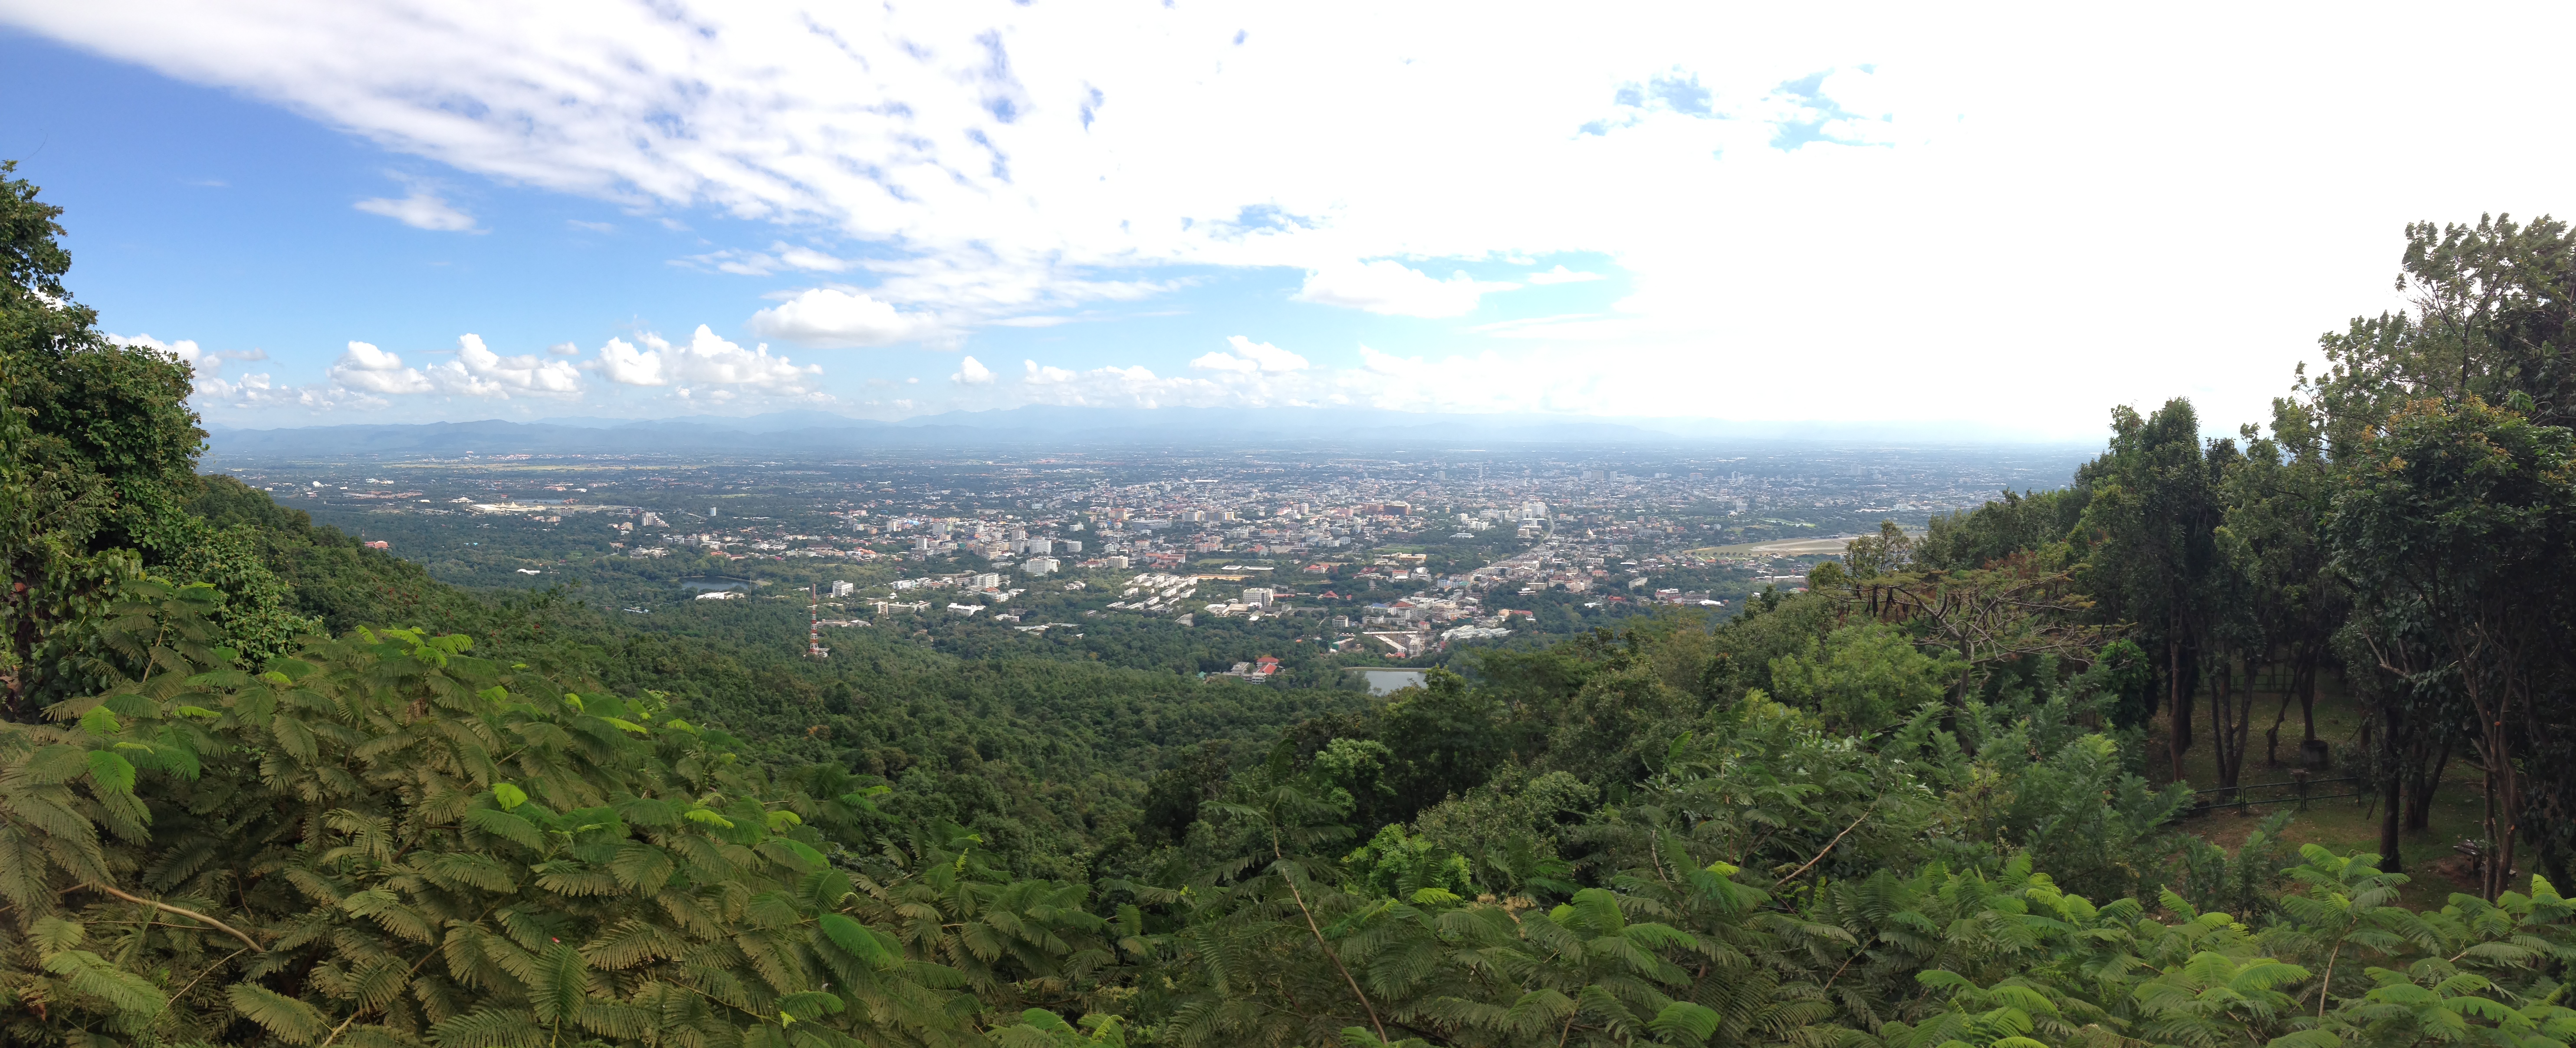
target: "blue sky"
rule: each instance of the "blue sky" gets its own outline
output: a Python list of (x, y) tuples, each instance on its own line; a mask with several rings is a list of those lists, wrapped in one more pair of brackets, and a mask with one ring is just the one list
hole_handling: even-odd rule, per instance
[[(2445, 57), (2500, 29), (2544, 36), (2569, 27), (2560, 6), (2245, 18), (2180, 6), (2152, 22), (2030, 21), (2003, 10), (1932, 19), (1898, 6), (1830, 26), (1759, 7), (1504, 12), (1484, 6), (943, 5), (929, 12), (618, 5), (62, 5), (0, 0), (0, 150), (67, 212), (75, 291), (116, 335), (168, 345), (200, 366), (199, 410), (222, 425), (823, 410), (877, 419), (1032, 403), (1249, 406), (1362, 404), (1404, 409), (1766, 419), (1979, 421), (2007, 415), (2036, 436), (2093, 433), (2111, 404), (2193, 395), (2214, 418), (2257, 417), (2322, 330), (2384, 307), (2403, 221), (2568, 211), (2565, 137), (2527, 134), (2552, 115), (2546, 72)], [(2387, 144), (2430, 126), (2492, 145), (2475, 167)]]

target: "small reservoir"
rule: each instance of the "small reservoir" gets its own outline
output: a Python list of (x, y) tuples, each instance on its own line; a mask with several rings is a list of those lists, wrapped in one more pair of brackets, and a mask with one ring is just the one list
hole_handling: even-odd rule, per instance
[(1425, 681), (1425, 671), (1417, 669), (1353, 667), (1349, 671), (1361, 674), (1373, 696), (1383, 696), (1404, 688), (1422, 685)]

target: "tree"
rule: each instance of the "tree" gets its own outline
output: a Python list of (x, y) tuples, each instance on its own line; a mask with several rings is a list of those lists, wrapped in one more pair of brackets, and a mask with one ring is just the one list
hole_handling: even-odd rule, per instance
[(2216, 535), (2219, 557), (2239, 583), (2256, 666), (2287, 664), (2288, 680), (2275, 682), (2282, 700), (2271, 734), (2272, 759), (2277, 760), (2278, 731), (2291, 701), (2298, 701), (2303, 717), (2303, 744), (2317, 741), (2314, 706), (2320, 673), (2329, 666), (2333, 636), (2349, 616), (2349, 601), (2330, 564), (2322, 523), (2331, 506), (2335, 476), (2311, 413), (2295, 400), (2275, 399), (2271, 437), (2261, 436), (2252, 425), (2241, 428), (2246, 453), (2226, 466), (2219, 481), (2224, 514)]
[(2551, 687), (2550, 673), (2563, 667), (2563, 616), (2550, 606), (2571, 576), (2565, 535), (2576, 522), (2576, 435), (2488, 405), (2474, 396), (2463, 401), (2419, 400), (2406, 406), (2361, 441), (2347, 488), (2336, 499), (2330, 528), (2338, 567), (2370, 600), (2413, 607), (2440, 648), (2431, 668), (2402, 667), (2410, 676), (2449, 675), (2478, 720), (2473, 742), (2486, 781), (2486, 832), (2494, 850), (2485, 863), (2484, 896), (2495, 898), (2514, 862), (2525, 813), (2523, 760), (2530, 741), (2542, 735), (2536, 704)]
[(2078, 483), (2093, 492), (2084, 510), (2086, 568), (2078, 575), (2104, 600), (2103, 609), (2116, 620), (2128, 620), (2159, 653), (2169, 725), (2167, 754), (2174, 781), (2186, 779), (2182, 756), (2193, 743), (2192, 709), (2209, 622), (2208, 585), (2217, 558), (2213, 536), (2220, 515), (2210, 461), (2203, 449), (2197, 416), (2189, 400), (2175, 399), (2144, 419), (2127, 406), (2115, 411), (2109, 452), (2078, 470)]
[(1779, 699), (1788, 705), (1819, 711), (1826, 725), (1839, 733), (1865, 736), (1879, 731), (1926, 706), (1942, 702), (1966, 666), (1962, 659), (1928, 657), (1893, 626), (1866, 621), (1835, 630), (1822, 639), (1811, 640), (1805, 652), (1773, 661), (1771, 676)]
[(2576, 363), (2571, 363), (2571, 317), (2576, 317), (2576, 231), (2547, 215), (2523, 225), (2499, 215), (2482, 217), (2476, 225), (2410, 223), (2396, 288), (2410, 299), (2413, 311), (2352, 320), (2346, 330), (2320, 339), (2328, 367), (2313, 379), (2302, 373), (2300, 387), (2321, 413), (2330, 450), (2338, 456), (2410, 400), (2478, 398), (2492, 404), (2511, 404), (2517, 394), (2530, 400), (2533, 419), (2543, 425), (2576, 425)]
[[(151, 572), (181, 583), (214, 582), (224, 599), (216, 618), (223, 644), (264, 658), (313, 626), (289, 610), (286, 589), (247, 548), (247, 536), (214, 530), (186, 508), (199, 483), (193, 470), (204, 435), (186, 401), (193, 383), (189, 365), (159, 351), (114, 343), (97, 330), (95, 311), (76, 303), (63, 283), (71, 258), (58, 241), (60, 208), (39, 202), (37, 188), (25, 180), (0, 177), (0, 417), (0, 560), (10, 584), (0, 603), (0, 718), (26, 719), (45, 703), (99, 683), (79, 675), (89, 626), (125, 585)], [(14, 162), (0, 162), (0, 176), (13, 172)]]

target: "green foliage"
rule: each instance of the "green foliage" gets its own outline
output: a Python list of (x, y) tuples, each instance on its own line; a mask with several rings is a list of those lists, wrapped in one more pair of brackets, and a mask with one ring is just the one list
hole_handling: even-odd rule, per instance
[(1872, 622), (1842, 627), (1820, 639), (1811, 638), (1806, 651), (1772, 661), (1770, 676), (1778, 699), (1791, 705), (1819, 711), (1830, 729), (1846, 734), (1867, 735), (1883, 729), (1914, 709), (1940, 702), (1966, 667), (1960, 659), (1928, 656), (1894, 627)]
[[(1081, 912), (1081, 888), (999, 888), (960, 882), (961, 857), (889, 864), (873, 876), (833, 868), (825, 828), (853, 826), (851, 805), (776, 783), (714, 734), (669, 719), (658, 702), (574, 689), (473, 657), (465, 638), (387, 629), (309, 645), (257, 676), (198, 660), (165, 642), (143, 647), (142, 674), (47, 711), (56, 724), (0, 727), (2, 897), (23, 937), (8, 949), (35, 962), (11, 977), (8, 992), (49, 1008), (13, 1013), (12, 1041), (51, 1041), (94, 1023), (169, 1040), (219, 1039), (240, 1018), (284, 1042), (513, 1043), (528, 1037), (726, 1039), (792, 1029), (830, 1043), (945, 1043), (972, 1035), (974, 1009), (960, 1017), (958, 989), (1044, 980), (1086, 963), (1073, 945), (1102, 922)], [(111, 955), (80, 952), (81, 928), (122, 927)], [(120, 624), (171, 617), (142, 609)]]
[(1427, 906), (1476, 894), (1467, 859), (1424, 838), (1407, 834), (1401, 825), (1388, 824), (1377, 835), (1341, 860), (1357, 889), (1375, 897), (1398, 898)]
[(210, 583), (220, 596), (213, 623), (219, 643), (256, 659), (280, 653), (312, 626), (288, 610), (286, 588), (251, 551), (251, 535), (215, 529), (188, 511), (203, 434), (185, 401), (193, 384), (189, 365), (156, 350), (113, 343), (95, 329), (95, 312), (75, 302), (62, 283), (71, 259), (60, 243), (59, 208), (41, 203), (31, 182), (6, 177), (15, 162), (0, 162), (0, 343), (0, 575), (11, 582), (0, 604), (0, 719), (27, 720), (45, 704), (97, 685), (80, 664), (96, 619), (146, 572), (183, 583)]
[[(2562, 694), (2550, 680), (2566, 665), (2561, 619), (2533, 608), (2534, 589), (2556, 592), (2576, 570), (2563, 538), (2576, 523), (2576, 435), (2488, 405), (2472, 397), (2464, 402), (2416, 401), (2391, 416), (2385, 430), (2363, 441), (2346, 490), (2336, 498), (2329, 530), (2341, 569), (2364, 594), (2383, 631), (2394, 632), (2410, 619), (2439, 644), (2443, 656), (2425, 665), (2407, 667), (2415, 678), (2444, 678), (2476, 715), (2474, 742), (2496, 798), (2486, 837), (2496, 845), (2498, 870), (2511, 868), (2528, 804), (2519, 768), (2529, 747), (2542, 742), (2536, 712)], [(2487, 895), (2504, 887), (2491, 873)]]
[(2272, 666), (2318, 668), (2326, 636), (2371, 653), (2384, 715), (2474, 707), (2506, 820), (2568, 810), (2558, 725), (2571, 457), (2560, 378), (2568, 237), (2555, 222), (2412, 229), (2407, 268), (2428, 309), (2329, 344), (2337, 369), (2245, 443), (2204, 442), (2189, 404), (2118, 414), (2111, 448), (2066, 492), (2012, 496), (1912, 537), (1889, 525), (1803, 595), (1765, 594), (1731, 622), (1644, 615), (1545, 649), (1492, 653), (1379, 703), (1350, 692), (1204, 685), (1142, 640), (1129, 667), (861, 638), (821, 666), (729, 636), (612, 627), (564, 591), (489, 600), (455, 590), (227, 479), (190, 477), (197, 438), (178, 361), (107, 343), (64, 292), (56, 212), (16, 180), (0, 184), (0, 550), (13, 580), (0, 621), (0, 1038), (14, 1044), (893, 1046), (1710, 1045), (1816, 1048), (2576, 1045), (2561, 978), (2576, 954), (2576, 911), (2544, 877), (2453, 898), (2436, 912), (2403, 907), (2393, 857), (2282, 850), (2276, 820), (2231, 854), (2173, 831), (2189, 787), (2148, 788), (2138, 728), (2160, 698), (2179, 749), (2194, 695), (2210, 695), (2219, 746), (2243, 753), (2244, 712)]

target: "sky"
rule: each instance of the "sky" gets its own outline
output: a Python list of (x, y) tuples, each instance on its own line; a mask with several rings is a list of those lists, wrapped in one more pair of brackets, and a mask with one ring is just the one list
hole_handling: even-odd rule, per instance
[(2191, 397), (2215, 431), (2266, 418), (2323, 332), (2404, 304), (2392, 288), (2406, 223), (2576, 212), (2558, 61), (2576, 6), (2553, 4), (1217, 4), (1196, 0), (878, 4), (205, 2), (0, 0), (0, 153), (65, 211), (73, 291), (117, 338), (174, 352), (197, 366), (196, 408), (218, 426), (826, 412), (876, 420), (1030, 405), (1377, 408), (1759, 421), (1960, 423), (2051, 439), (2099, 435), (2113, 406)]

